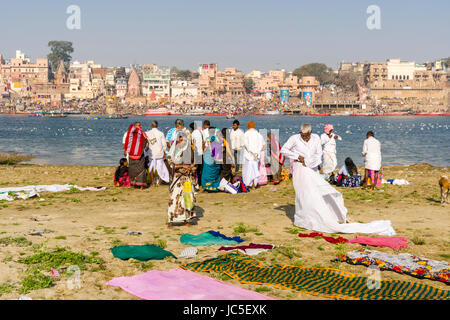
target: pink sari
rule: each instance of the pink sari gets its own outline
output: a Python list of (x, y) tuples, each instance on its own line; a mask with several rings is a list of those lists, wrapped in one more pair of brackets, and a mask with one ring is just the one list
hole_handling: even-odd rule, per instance
[(262, 151), (260, 157), (260, 164), (259, 169), (260, 175), (260, 179), (258, 183), (258, 185), (266, 185), (268, 182), (267, 173), (267, 169), (265, 165), (265, 151)]

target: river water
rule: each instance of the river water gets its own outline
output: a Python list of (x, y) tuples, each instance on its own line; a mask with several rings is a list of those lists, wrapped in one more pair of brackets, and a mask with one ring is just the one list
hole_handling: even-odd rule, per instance
[[(231, 127), (233, 121), (222, 117), (190, 116), (153, 116), (130, 117), (126, 119), (113, 119), (88, 120), (83, 116), (71, 116), (64, 118), (59, 118), (20, 116), (0, 116), (0, 152), (13, 152), (23, 154), (30, 154), (36, 156), (29, 162), (36, 164), (64, 164), (116, 166), (123, 154), (122, 147), (122, 138), (130, 123), (140, 120), (145, 131), (149, 129), (152, 120), (158, 120), (160, 129), (165, 133), (174, 126), (175, 118), (182, 118), (186, 126), (195, 121), (210, 120), (212, 126), (221, 128)], [(450, 166), (450, 117), (358, 117), (342, 116), (320, 117), (296, 116), (240, 116), (241, 128), (246, 129), (248, 120), (254, 120), (258, 129), (278, 129), (281, 145), (292, 135), (298, 132), (302, 123), (311, 123), (314, 133), (323, 134), (324, 124), (333, 123), (335, 133), (341, 136), (343, 140), (337, 142), (338, 166), (342, 165), (345, 158), (350, 155), (358, 167), (364, 165), (361, 153), (366, 132), (372, 130), (381, 142), (383, 165), (406, 165), (426, 162), (438, 166)]]

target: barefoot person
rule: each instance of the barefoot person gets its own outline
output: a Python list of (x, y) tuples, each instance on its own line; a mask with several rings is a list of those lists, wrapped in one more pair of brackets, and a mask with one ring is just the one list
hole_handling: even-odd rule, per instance
[(158, 121), (152, 121), (152, 129), (146, 132), (148, 138), (150, 162), (149, 169), (151, 180), (153, 185), (156, 185), (155, 173), (157, 173), (159, 177), (157, 185), (161, 185), (161, 180), (167, 183), (169, 182), (169, 173), (165, 163), (165, 158), (166, 140), (163, 132), (158, 129)]
[[(334, 233), (371, 233), (390, 236), (395, 235), (390, 221), (375, 221), (368, 223), (347, 223), (346, 216), (347, 212), (342, 195), (318, 174), (317, 168), (320, 163), (320, 158), (321, 152), (319, 152), (320, 140), (317, 135), (314, 139), (311, 135), (311, 125), (302, 125), (301, 133), (291, 137), (282, 148), (282, 153), (289, 158), (294, 159), (293, 168), (293, 183), (295, 191), (295, 209), (294, 224), (300, 227), (319, 232)], [(313, 145), (319, 143), (319, 147)], [(308, 145), (310, 141), (314, 144)]]
[[(192, 162), (192, 155), (189, 138), (183, 130), (178, 130), (174, 138), (174, 142), (171, 147), (167, 156), (169, 161), (170, 169), (170, 183), (169, 188), (170, 196), (168, 210), (168, 227), (172, 227), (174, 222), (181, 222), (187, 225), (190, 220), (196, 217), (195, 212), (195, 195), (193, 191), (193, 187), (195, 170), (195, 166)], [(185, 197), (185, 193), (187, 193), (187, 197)]]
[[(365, 174), (363, 182), (363, 187), (368, 187), (374, 189), (377, 183), (380, 169), (381, 167), (381, 143), (374, 137), (374, 133), (372, 131), (368, 131), (366, 135), (366, 139), (364, 142), (362, 154), (364, 158)], [(369, 187), (368, 181), (369, 170), (374, 170), (374, 178)]]

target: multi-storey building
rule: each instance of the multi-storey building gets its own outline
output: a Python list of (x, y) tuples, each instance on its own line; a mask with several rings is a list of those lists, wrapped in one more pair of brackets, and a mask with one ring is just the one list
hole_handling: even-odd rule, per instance
[(15, 58), (11, 58), (9, 62), (5, 61), (2, 55), (0, 55), (0, 80), (11, 89), (18, 92), (25, 93), (31, 91), (33, 85), (41, 83), (47, 83), (49, 80), (49, 64), (47, 58), (37, 58), (35, 63), (31, 63), (30, 59), (26, 57), (26, 55), (17, 49)]
[(227, 68), (223, 71), (218, 71), (218, 64), (201, 64), (199, 68), (199, 88), (201, 96), (212, 96), (224, 94), (230, 97), (245, 94), (244, 83), (244, 74), (235, 68)]
[(414, 99), (420, 101), (431, 102), (435, 104), (445, 104), (446, 98), (448, 94), (449, 80), (449, 75), (443, 69), (440, 71), (433, 70), (429, 67), (412, 62), (402, 61), (399, 59), (390, 59), (385, 62), (371, 62), (365, 63), (363, 71), (364, 81), (364, 85), (369, 88), (369, 98), (378, 101), (385, 99)]
[(155, 64), (147, 64), (142, 66), (142, 84), (141, 82), (142, 94), (145, 96), (150, 96), (154, 91), (154, 95), (159, 98), (165, 98), (169, 97), (170, 93), (170, 78), (171, 80), (170, 72), (170, 68), (166, 66), (159, 66)]

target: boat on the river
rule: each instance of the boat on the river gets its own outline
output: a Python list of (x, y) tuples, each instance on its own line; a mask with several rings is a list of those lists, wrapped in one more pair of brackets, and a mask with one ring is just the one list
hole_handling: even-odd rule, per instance
[(127, 116), (126, 116), (118, 114), (112, 114), (114, 115), (110, 115), (105, 118), (106, 119), (126, 119), (129, 117)]
[(318, 114), (314, 113), (308, 113), (310, 114), (306, 114), (306, 116), (331, 116), (331, 113), (316, 113)]
[(144, 113), (144, 115), (159, 116), (164, 116), (171, 115), (171, 113), (169, 109), (165, 107), (158, 107), (160, 108), (153, 109), (149, 109), (148, 111)]

